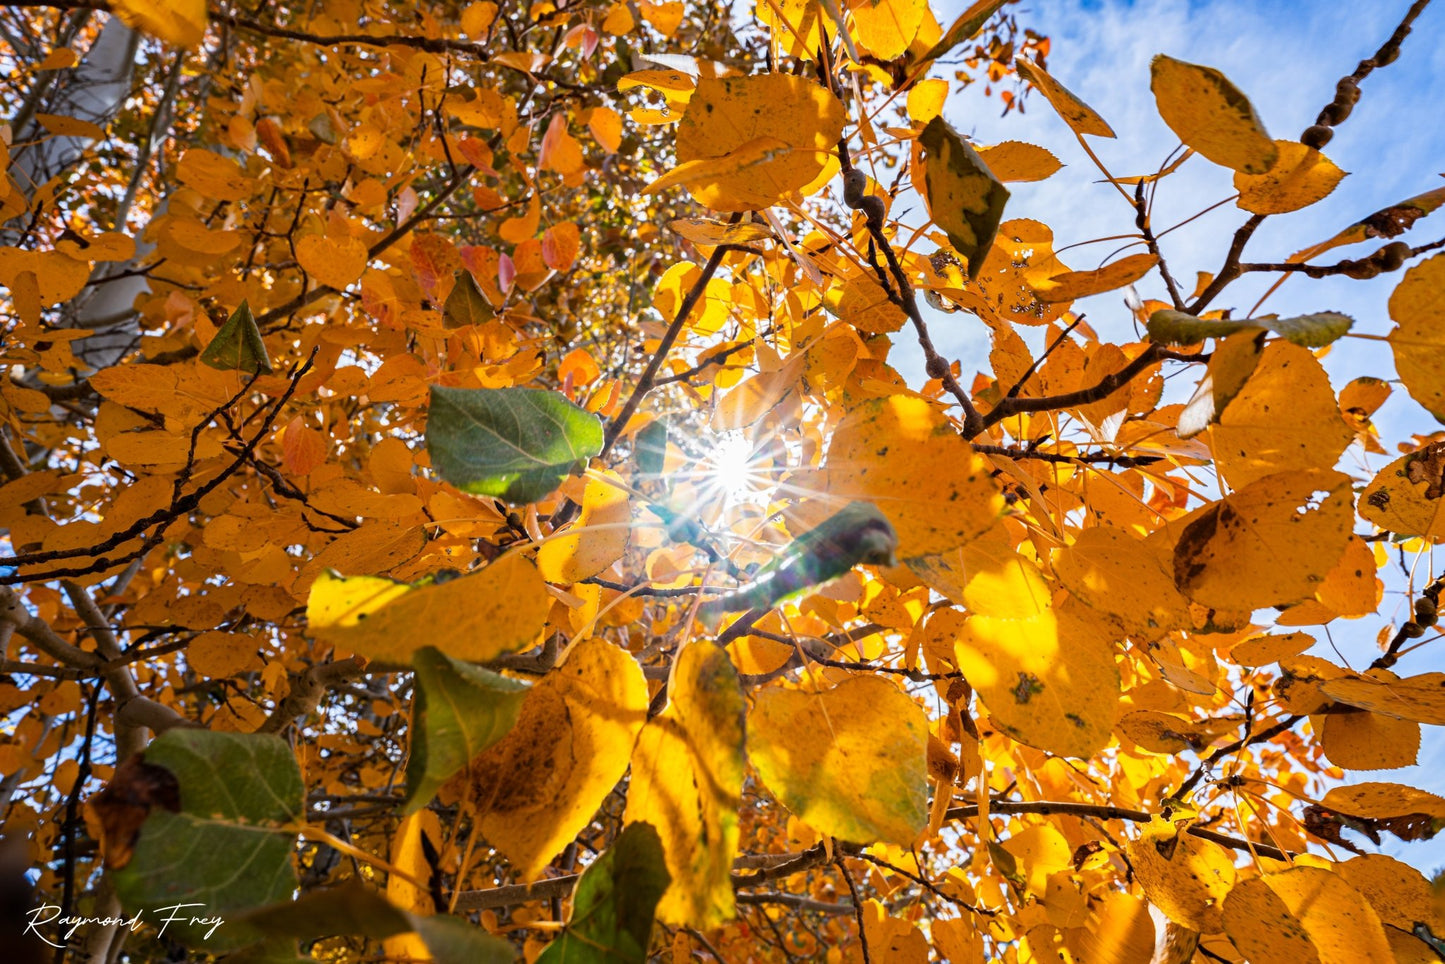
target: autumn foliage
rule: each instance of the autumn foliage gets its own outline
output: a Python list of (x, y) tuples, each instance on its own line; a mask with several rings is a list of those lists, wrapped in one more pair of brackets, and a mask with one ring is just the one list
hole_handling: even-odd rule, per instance
[[(980, 83), (1006, 108), (1056, 113), (1059, 137), (1114, 138), (1105, 118), (1048, 71), (1048, 25), (1002, 0), (981, 0), (947, 23), (922, 0), (684, 2), (45, 0), (0, 10), (4, 113), (0, 154), (0, 470), (0, 775), (6, 896), (90, 919), (142, 917), (142, 926), (0, 923), (0, 945), (85, 959), (557, 961), (1431, 961), (1445, 949), (1445, 908), (1418, 870), (1377, 852), (1384, 838), (1427, 839), (1445, 826), (1445, 799), (1370, 773), (1415, 764), (1424, 725), (1445, 725), (1445, 674), (1420, 671), (1445, 582), (1430, 553), (1445, 534), (1445, 241), (1411, 241), (1445, 195), (1421, 169), (1421, 192), (1284, 252), (1249, 245), (1260, 224), (1324, 200), (1343, 176), (1327, 146), (1406, 39), (1422, 0), (1342, 78), (1297, 139), (1272, 137), (1234, 77), (1160, 53), (1145, 83), (1181, 146), (1139, 146), (1140, 171), (1065, 170), (1043, 145), (974, 143), (951, 124), (950, 93)], [(1174, 262), (1151, 203), (1184, 164), (1232, 170), (1238, 216), (1209, 266)], [(1051, 177), (1096, 181), (1126, 240), (1112, 256), (1057, 250), (1041, 212), (1015, 209), (1007, 184)], [(1326, 310), (1286, 318), (1229, 298), (1248, 273), (1304, 288), (1324, 275), (1394, 286), (1387, 320)], [(1357, 338), (1388, 339), (1395, 365), (1333, 386), (1319, 358)], [(930, 333), (947, 324), (988, 331), (988, 358), (945, 358)], [(1413, 398), (1407, 438), (1382, 439), (1370, 418), (1393, 391)], [(1325, 633), (1349, 619), (1380, 645), (1348, 665)], [(158, 909), (184, 901), (225, 922), (158, 925)], [(896, 360), (905, 343), (921, 348), (924, 373)]]

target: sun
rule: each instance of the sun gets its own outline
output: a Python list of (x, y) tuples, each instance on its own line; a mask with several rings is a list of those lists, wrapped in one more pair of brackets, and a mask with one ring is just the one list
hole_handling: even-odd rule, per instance
[(702, 461), (705, 474), (704, 488), (729, 503), (754, 501), (762, 497), (767, 479), (757, 470), (755, 445), (741, 432), (731, 431), (720, 434), (711, 442), (708, 453)]

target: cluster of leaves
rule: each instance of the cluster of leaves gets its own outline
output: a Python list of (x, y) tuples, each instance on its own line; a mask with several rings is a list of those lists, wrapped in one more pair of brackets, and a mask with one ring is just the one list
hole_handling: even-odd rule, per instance
[[(1105, 176), (1140, 249), (1091, 270), (1066, 266), (1045, 223), (1012, 215), (1006, 183), (1057, 176), (1060, 162), (1038, 145), (971, 143), (942, 116), (954, 80), (1024, 81), (1078, 139), (1115, 136), (1106, 120), (1045, 70), (1043, 34), (1020, 29), (1005, 0), (979, 0), (946, 27), (923, 0), (770, 0), (748, 15), (734, 4), (337, 0), (238, 7), (195, 0), (49, 0), (3, 11), (5, 81), (19, 106), (0, 142), (0, 285), (4, 285), (0, 610), (0, 789), (6, 836), (25, 841), (41, 900), (103, 922), (55, 939), (100, 960), (188, 951), (237, 959), (642, 960), (1151, 960), (1160, 941), (1174, 960), (1432, 960), (1445, 946), (1445, 913), (1420, 873), (1364, 845), (1433, 836), (1445, 823), (1445, 798), (1344, 775), (1414, 764), (1424, 725), (1445, 725), (1445, 673), (1396, 674), (1400, 661), (1432, 639), (1445, 578), (1428, 575), (1430, 547), (1445, 537), (1445, 436), (1419, 433), (1365, 477), (1337, 468), (1346, 452), (1386, 453), (1370, 418), (1396, 386), (1445, 421), (1445, 244), (1394, 240), (1445, 202), (1445, 188), (1391, 205), (1282, 261), (1242, 260), (1259, 224), (1323, 200), (1344, 175), (1322, 152), (1373, 71), (1394, 60), (1423, 0), (1296, 141), (1271, 138), (1246, 96), (1218, 71), (1160, 55), (1150, 78), (1160, 115), (1184, 145), (1151, 175)], [(1152, 197), (1186, 161), (1229, 168), (1246, 220), (1186, 296), (1151, 223)], [(1213, 307), (1245, 273), (1369, 278), (1402, 270), (1385, 332), (1359, 332), (1337, 311), (1282, 318)], [(1396, 368), (1332, 388), (1319, 354), (1356, 334), (1388, 338)], [(1071, 303), (1134, 284), (1161, 296), (1129, 300), (1140, 339), (1102, 340)], [(1380, 649), (1362, 671), (1313, 653), (1323, 626), (1352, 618), (1379, 622)], [(988, 363), (973, 374), (938, 352), (927, 325), (943, 316), (990, 331)], [(1387, 625), (1379, 567), (1413, 557), (1406, 621)], [(928, 380), (911, 385), (888, 358), (905, 337), (922, 347)], [(155, 910), (186, 901), (226, 920), (154, 928)], [(1384, 238), (1366, 256), (1322, 263), (1329, 250)], [(1165, 397), (1165, 373), (1196, 380), (1187, 400)]]

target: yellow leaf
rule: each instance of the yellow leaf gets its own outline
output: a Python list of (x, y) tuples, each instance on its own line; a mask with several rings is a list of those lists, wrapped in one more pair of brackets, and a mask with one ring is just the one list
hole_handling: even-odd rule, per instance
[(858, 43), (879, 60), (890, 61), (899, 57), (908, 49), (922, 24), (927, 6), (926, 0), (851, 0), (847, 5), (853, 16), (853, 27)]
[(1389, 313), (1396, 326), (1388, 336), (1398, 373), (1410, 395), (1440, 421), (1445, 421), (1445, 331), (1439, 320), (1445, 313), (1445, 254), (1438, 254), (1411, 267), (1393, 293), (1389, 302)]
[(645, 20), (665, 37), (671, 37), (679, 27), (684, 14), (684, 4), (678, 0), (669, 0), (669, 2), (652, 3), (647, 0), (639, 0), (639, 5)]
[(1371, 854), (1356, 857), (1335, 866), (1339, 876), (1367, 900), (1385, 924), (1406, 930), (1412, 930), (1417, 922), (1424, 922), (1438, 935), (1445, 929), (1442, 925), (1442, 911), (1435, 898), (1431, 884), (1418, 870), (1391, 857), (1381, 854)]
[(1000, 181), (1009, 182), (1027, 182), (1044, 180), (1059, 170), (1063, 166), (1050, 151), (1032, 144), (1015, 141), (1008, 141), (995, 145), (979, 148), (978, 153)]
[(1204, 933), (1218, 932), (1222, 927), (1221, 905), (1234, 886), (1237, 874), (1230, 852), (1216, 844), (1184, 832), (1168, 820), (1156, 818), (1143, 827), (1137, 840), (1128, 842), (1125, 849), (1145, 896), (1170, 920)]
[(863, 909), (863, 937), (868, 943), (871, 959), (882, 964), (925, 964), (929, 959), (929, 948), (928, 941), (915, 925), (906, 920), (890, 916), (883, 904), (872, 898), (865, 901)]
[[(1334, 765), (1351, 770), (1370, 770), (1389, 769), (1415, 765), (1421, 740), (1420, 723), (1337, 704), (1325, 715), (1319, 728), (1321, 745), (1328, 760)], [(1330, 686), (1340, 681), (1328, 681), (1320, 688), (1327, 693)]]
[(117, 0), (113, 5), (114, 12), (128, 25), (159, 38), (170, 45), (193, 47), (203, 39), (208, 20), (205, 0)]
[(1073, 851), (1064, 835), (1055, 827), (1046, 823), (1030, 824), (1001, 843), (1002, 849), (1013, 856), (1024, 887), (1030, 894), (1041, 898), (1046, 896), (1050, 878), (1057, 872), (1070, 866)]
[(1087, 920), (1083, 926), (1065, 932), (1065, 943), (1075, 955), (1076, 960), (1090, 964), (1148, 964), (1154, 958), (1155, 926), (1147, 903), (1134, 895), (1119, 891), (1107, 891), (1101, 900), (1091, 903)]
[(1034, 562), (1016, 551), (1004, 525), (1000, 524), (963, 546), (939, 555), (917, 557), (907, 561), (908, 567), (934, 590), (974, 614), (1011, 619), (1029, 619), (1051, 607), (1051, 588)]
[(1111, 138), (1116, 137), (1110, 126), (1094, 110), (1072, 93), (1035, 63), (1021, 56), (1015, 63), (1019, 75), (1034, 85), (1071, 129), (1080, 135), (1087, 134)]
[(1388, 961), (1393, 959), (1380, 919), (1364, 898), (1338, 875), (1320, 867), (1297, 866), (1283, 872), (1241, 882), (1231, 892), (1223, 905), (1223, 926), (1230, 939), (1252, 964), (1294, 964), (1305, 961), (1318, 961), (1322, 964), (1354, 964), (1361, 961)]
[(1314, 645), (1315, 639), (1306, 633), (1296, 632), (1279, 635), (1265, 634), (1250, 637), (1236, 644), (1229, 652), (1229, 658), (1241, 666), (1254, 667), (1276, 663), (1302, 653)]
[(1376, 560), (1370, 545), (1358, 536), (1352, 536), (1349, 546), (1339, 562), (1326, 576), (1316, 594), (1316, 599), (1336, 615), (1352, 618), (1375, 613), (1382, 597), (1383, 583), (1376, 577)]
[(675, 232), (697, 245), (743, 244), (772, 238), (772, 230), (767, 224), (753, 222), (734, 224), (707, 218), (674, 219), (668, 224)]
[(637, 737), (646, 719), (647, 685), (633, 656), (603, 640), (590, 638), (576, 645), (563, 663), (549, 672), (526, 693), (516, 725), (499, 741), (471, 762), (471, 805), (476, 808), (485, 840), (506, 855), (519, 879), (530, 882), (540, 876), (552, 859), (591, 822), (597, 810), (624, 774)]
[(1383, 679), (1353, 675), (1325, 681), (1320, 686), (1321, 691), (1334, 700), (1397, 719), (1437, 725), (1445, 725), (1445, 673), (1432, 672), (1397, 680)]
[(1032, 618), (1015, 620), (976, 615), (966, 619), (956, 610), (942, 610), (929, 617), (925, 632), (943, 641), (953, 638), (956, 665), (972, 685), (998, 727), (1014, 739), (1061, 756), (1086, 758), (1108, 743), (1118, 711), (1119, 678), (1110, 638), (1075, 606), (1041, 611)]
[(1269, 474), (1219, 501), (1199, 509), (1172, 525), (1180, 533), (1173, 554), (1175, 584), (1196, 603), (1223, 610), (1251, 610), (1309, 599), (1349, 545), (1353, 514), (1353, 499), (1349, 477), (1331, 470)]
[(1419, 536), (1434, 542), (1445, 540), (1445, 443), (1436, 442), (1392, 462), (1379, 471), (1360, 496), (1358, 507), (1360, 515), (1382, 529), (1405, 536)]
[(1087, 271), (1073, 271), (1051, 276), (1044, 282), (1034, 286), (1041, 300), (1052, 303), (1061, 303), (1120, 288), (1138, 281), (1151, 271), (1158, 262), (1158, 258), (1152, 254), (1133, 254), (1110, 263), (1098, 269)]
[(841, 134), (845, 114), (842, 104), (829, 91), (806, 78), (782, 73), (754, 76), (699, 80), (678, 130), (676, 146), (677, 162), (720, 161), (763, 138), (786, 146), (778, 155), (730, 173), (726, 169), (688, 186), (696, 201), (724, 212), (765, 208), (812, 183), (822, 172)]
[(771, 28), (772, 39), (792, 56), (811, 61), (817, 57), (821, 40), (820, 35), (824, 23), (822, 5), (818, 0), (764, 0), (756, 6), (758, 20)]
[(247, 635), (214, 631), (202, 633), (192, 640), (186, 648), (186, 663), (199, 674), (211, 679), (226, 679), (243, 672), (261, 670), (262, 662), (259, 654), (260, 648), (256, 639)]
[(457, 659), (481, 662), (532, 645), (545, 624), (551, 601), (542, 579), (531, 563), (510, 553), (473, 575), (416, 587), (368, 576), (345, 578), (325, 573), (312, 586), (307, 608), (309, 629), (317, 636), (369, 659), (406, 664), (417, 649), (431, 645)]
[(498, 9), (497, 4), (488, 0), (481, 0), (468, 4), (462, 11), (460, 21), (463, 33), (471, 39), (476, 40), (484, 38), (495, 19)]
[(36, 113), (35, 120), (48, 132), (58, 136), (83, 138), (93, 140), (105, 138), (105, 131), (94, 123), (77, 118), (68, 116), (43, 113)]
[(1263, 351), (1263, 332), (1242, 331), (1219, 340), (1204, 376), (1178, 418), (1179, 436), (1185, 439), (1193, 437), (1213, 423), (1243, 387), (1256, 368)]
[(1307, 207), (1328, 196), (1346, 174), (1320, 152), (1295, 141), (1275, 140), (1278, 156), (1272, 167), (1264, 173), (1252, 174), (1239, 171), (1234, 174), (1234, 186), (1240, 195), (1236, 202), (1238, 207), (1256, 214), (1283, 214)]
[(834, 309), (840, 319), (869, 334), (884, 334), (899, 330), (907, 322), (907, 314), (888, 298), (888, 294), (876, 280), (866, 274), (860, 273), (848, 279), (843, 285), (840, 291), (830, 292), (829, 300), (833, 302)]
[(633, 752), (631, 781), (623, 823), (649, 822), (660, 834), (672, 883), (657, 906), (657, 918), (665, 923), (707, 929), (733, 918), (735, 911), (730, 869), (738, 844), (738, 815), (744, 771), (744, 703), (737, 675), (725, 651), (708, 642), (694, 642), (684, 647), (675, 659), (670, 686), (670, 706), (647, 723)]
[(900, 560), (953, 550), (990, 528), (1003, 511), (1003, 496), (991, 475), (992, 466), (964, 441), (946, 417), (933, 404), (913, 396), (896, 395), (867, 402), (842, 419), (831, 441), (825, 470), (797, 473), (792, 480), (800, 494), (823, 496), (836, 510), (855, 500), (871, 501), (888, 517), (898, 535)]
[(1310, 350), (1282, 339), (1268, 344), (1244, 386), (1226, 405), (1208, 436), (1220, 476), (1237, 489), (1270, 474), (1332, 468), (1355, 436), (1341, 416), (1324, 368)]
[[(580, 516), (566, 535), (549, 539), (538, 549), (537, 566), (544, 580), (556, 583), (574, 583), (600, 573), (619, 559), (626, 550), (631, 534), (631, 508), (625, 489), (589, 475), (585, 484)], [(617, 476), (609, 471), (606, 477), (617, 481)]]
[(317, 235), (301, 237), (296, 243), (297, 259), (302, 268), (319, 283), (339, 291), (345, 289), (359, 280), (365, 270), (369, 256), (367, 246), (359, 239), (348, 237), (328, 237)]
[(749, 757), (764, 783), (789, 810), (822, 833), (855, 843), (887, 842), (909, 847), (927, 822), (926, 749), (929, 724), (923, 710), (891, 681), (877, 676), (852, 676), (833, 688), (817, 692), (773, 686), (759, 692), (748, 718)]
[(949, 85), (947, 81), (935, 78), (920, 79), (909, 91), (906, 102), (909, 118), (917, 124), (925, 125), (941, 113), (949, 91)]
[(1053, 556), (1053, 569), (1059, 580), (1078, 599), (1090, 607), (1113, 616), (1132, 634), (1156, 638), (1168, 630), (1191, 626), (1187, 600), (1180, 595), (1171, 578), (1144, 544), (1122, 529), (1094, 525), (1077, 533), (1072, 544), (1056, 551)]
[[(424, 834), (436, 852), (441, 850), (443, 839), (439, 819), (434, 811), (422, 810), (402, 817), (393, 836), (390, 857), (390, 863), (417, 881), (428, 881), (432, 872), (422, 841)], [(386, 886), (386, 899), (400, 910), (427, 917), (437, 912), (429, 892), (399, 874), (389, 874)], [(389, 959), (425, 961), (433, 958), (425, 942), (416, 932), (392, 935), (383, 941), (384, 952)]]
[(256, 189), (256, 180), (247, 175), (236, 162), (206, 150), (192, 148), (183, 153), (176, 167), (176, 178), (208, 199), (238, 201), (249, 197)]
[(1369, 819), (1385, 819), (1415, 815), (1423, 815), (1438, 821), (1445, 821), (1445, 798), (1411, 786), (1380, 782), (1368, 782), (1350, 786), (1336, 787), (1330, 790), (1321, 801), (1321, 805), (1330, 810), (1351, 816)]
[(1212, 68), (1179, 61), (1161, 54), (1155, 57), (1151, 66), (1151, 86), (1160, 115), (1184, 144), (1212, 162), (1248, 174), (1263, 175), (1271, 169), (1279, 155), (1279, 149), (1269, 137), (1248, 99), (1220, 72)]

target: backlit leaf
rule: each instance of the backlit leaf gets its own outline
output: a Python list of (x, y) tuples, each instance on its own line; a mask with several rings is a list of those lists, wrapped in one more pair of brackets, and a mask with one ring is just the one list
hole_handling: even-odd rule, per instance
[(1397, 325), (1388, 336), (1397, 371), (1410, 395), (1440, 421), (1445, 422), (1445, 331), (1438, 322), (1445, 311), (1445, 254), (1438, 254), (1410, 268), (1390, 298), (1388, 312)]
[(1344, 229), (1330, 239), (1297, 252), (1286, 260), (1298, 263), (1308, 261), (1329, 250), (1375, 238), (1393, 238), (1410, 229), (1415, 222), (1433, 212), (1445, 203), (1445, 188), (1437, 188), (1377, 211)]
[(681, 649), (672, 670), (669, 707), (646, 724), (634, 752), (624, 823), (647, 822), (656, 828), (661, 838), (672, 883), (658, 905), (657, 916), (662, 922), (706, 929), (732, 919), (735, 910), (730, 868), (738, 845), (738, 815), (744, 772), (744, 704), (735, 669), (725, 651), (708, 642), (694, 642)]
[(1382, 468), (1361, 494), (1358, 505), (1359, 515), (1382, 529), (1405, 536), (1420, 536), (1435, 542), (1445, 540), (1445, 443), (1433, 442), (1416, 452), (1405, 455)]
[(316, 636), (370, 659), (405, 664), (423, 647), (431, 646), (456, 659), (480, 662), (533, 644), (542, 630), (551, 601), (540, 575), (532, 564), (514, 552), (473, 574), (440, 582), (427, 582), (413, 586), (377, 577), (360, 576), (346, 578), (327, 573), (313, 583), (307, 606), (308, 627)]
[(1080, 135), (1087, 134), (1111, 138), (1115, 137), (1113, 130), (1100, 115), (1050, 75), (1040, 66), (1027, 58), (1019, 57), (1015, 62), (1019, 75), (1027, 80), (1039, 90), (1056, 112), (1075, 133)]
[(538, 549), (537, 568), (546, 581), (559, 583), (573, 583), (593, 576), (607, 569), (624, 554), (631, 538), (631, 504), (618, 476), (608, 473), (600, 477), (589, 476), (586, 480), (580, 515), (567, 533), (553, 536)]
[(1320, 684), (1320, 691), (1335, 700), (1398, 719), (1436, 725), (1445, 725), (1445, 673), (1433, 672), (1396, 680), (1380, 680), (1354, 675), (1326, 681)]
[(1087, 757), (1106, 744), (1119, 711), (1119, 680), (1110, 639), (1097, 624), (1074, 608), (1043, 610), (1032, 618), (1015, 620), (978, 615), (965, 618), (957, 610), (942, 610), (929, 617), (926, 633), (943, 643), (952, 638), (955, 661), (999, 728), (1016, 740), (1061, 756)]
[(843, 419), (833, 436), (824, 470), (797, 474), (792, 483), (800, 493), (822, 497), (840, 508), (854, 500), (871, 501), (890, 520), (898, 537), (898, 556), (902, 559), (941, 553), (960, 546), (993, 526), (1003, 509), (1003, 496), (989, 474), (992, 467), (967, 444), (937, 408), (920, 398), (900, 395), (865, 402)]
[(1246, 174), (1263, 175), (1271, 169), (1279, 157), (1279, 149), (1270, 138), (1248, 98), (1218, 70), (1177, 60), (1161, 54), (1155, 57), (1151, 65), (1151, 85), (1161, 117), (1186, 146), (1213, 162)]
[(1061, 169), (1062, 164), (1053, 153), (1036, 145), (1015, 141), (1006, 141), (995, 145), (979, 148), (978, 153), (989, 169), (1002, 182), (1028, 182), (1044, 180)]
[(1125, 849), (1145, 896), (1170, 920), (1204, 933), (1218, 932), (1222, 927), (1221, 905), (1234, 887), (1237, 875), (1230, 853), (1219, 845), (1187, 833), (1168, 820), (1156, 818), (1141, 827), (1138, 838), (1129, 842)]
[(309, 235), (296, 240), (297, 261), (307, 273), (319, 283), (339, 291), (347, 288), (359, 280), (366, 268), (369, 257), (368, 249), (363, 242), (356, 238)]
[(1223, 925), (1233, 943), (1253, 964), (1288, 964), (1315, 959), (1322, 964), (1350, 964), (1359, 960), (1393, 960), (1380, 918), (1360, 894), (1336, 874), (1318, 867), (1298, 866), (1282, 872), (1240, 882), (1235, 886), (1224, 903)]
[(655, 828), (646, 823), (633, 823), (623, 828), (611, 847), (584, 871), (574, 892), (572, 915), (564, 932), (537, 957), (538, 964), (605, 964), (612, 962), (644, 963), (647, 959), (655, 907), (670, 883), (661, 841)]
[(533, 881), (591, 819), (626, 770), (634, 742), (646, 719), (647, 687), (634, 657), (603, 639), (588, 639), (576, 645), (563, 663), (546, 674), (526, 693), (516, 725), (504, 737), (471, 762), (467, 800), (478, 816), (486, 841), (506, 855), (519, 881)]
[(169, 44), (186, 47), (194, 47), (203, 39), (208, 21), (205, 0), (116, 0), (114, 11), (126, 24), (159, 38)]
[[(784, 74), (766, 74), (748, 77), (706, 78), (699, 80), (677, 132), (676, 156), (680, 165), (703, 161), (717, 165), (686, 184), (697, 202), (720, 211), (755, 210), (770, 206), (791, 193), (803, 190), (821, 175), (842, 131), (844, 112), (842, 105), (828, 90), (803, 77)], [(730, 155), (746, 153), (754, 160), (727, 162)], [(765, 141), (776, 148), (757, 149)]]
[(1348, 477), (1330, 470), (1267, 475), (1182, 519), (1173, 558), (1175, 583), (1190, 599), (1207, 606), (1250, 610), (1308, 599), (1349, 545), (1353, 498)]
[(462, 490), (476, 494), (498, 496), (513, 502), (533, 502), (551, 493), (565, 476), (602, 451), (603, 431), (596, 417), (571, 403), (559, 393), (528, 388), (458, 389), (433, 386), (426, 432), (427, 447), (439, 476)]
[(925, 176), (927, 205), (935, 224), (944, 230), (956, 252), (967, 261), (970, 278), (977, 276), (997, 230), (1009, 193), (979, 156), (942, 117), (935, 117), (920, 134), (918, 140), (925, 153)]
[(419, 649), (413, 657), (417, 694), (414, 701), (412, 721), (413, 733), (406, 773), (408, 812), (427, 804), (442, 784), (466, 767), (473, 758), (504, 737), (516, 721), (528, 688), (527, 684), (506, 678), (452, 657), (430, 646)]
[(886, 678), (855, 675), (828, 689), (769, 687), (758, 694), (748, 718), (749, 756), (766, 786), (793, 812), (815, 829), (840, 839), (860, 843), (889, 842), (908, 847), (928, 821), (925, 749), (928, 728), (924, 710)]
[(1208, 435), (1219, 473), (1231, 486), (1238, 488), (1272, 473), (1331, 469), (1355, 436), (1342, 419), (1325, 369), (1309, 350), (1283, 340), (1267, 345), (1248, 381), (1224, 409)]
[(1275, 140), (1278, 155), (1272, 167), (1264, 173), (1235, 172), (1234, 185), (1240, 196), (1236, 202), (1240, 208), (1258, 214), (1282, 214), (1305, 208), (1327, 197), (1346, 175), (1323, 154), (1296, 141)]
[(1049, 277), (1046, 282), (1034, 286), (1041, 300), (1054, 303), (1065, 302), (1120, 288), (1138, 281), (1151, 271), (1158, 262), (1158, 258), (1152, 254), (1135, 254), (1127, 256), (1095, 270), (1069, 272)]

